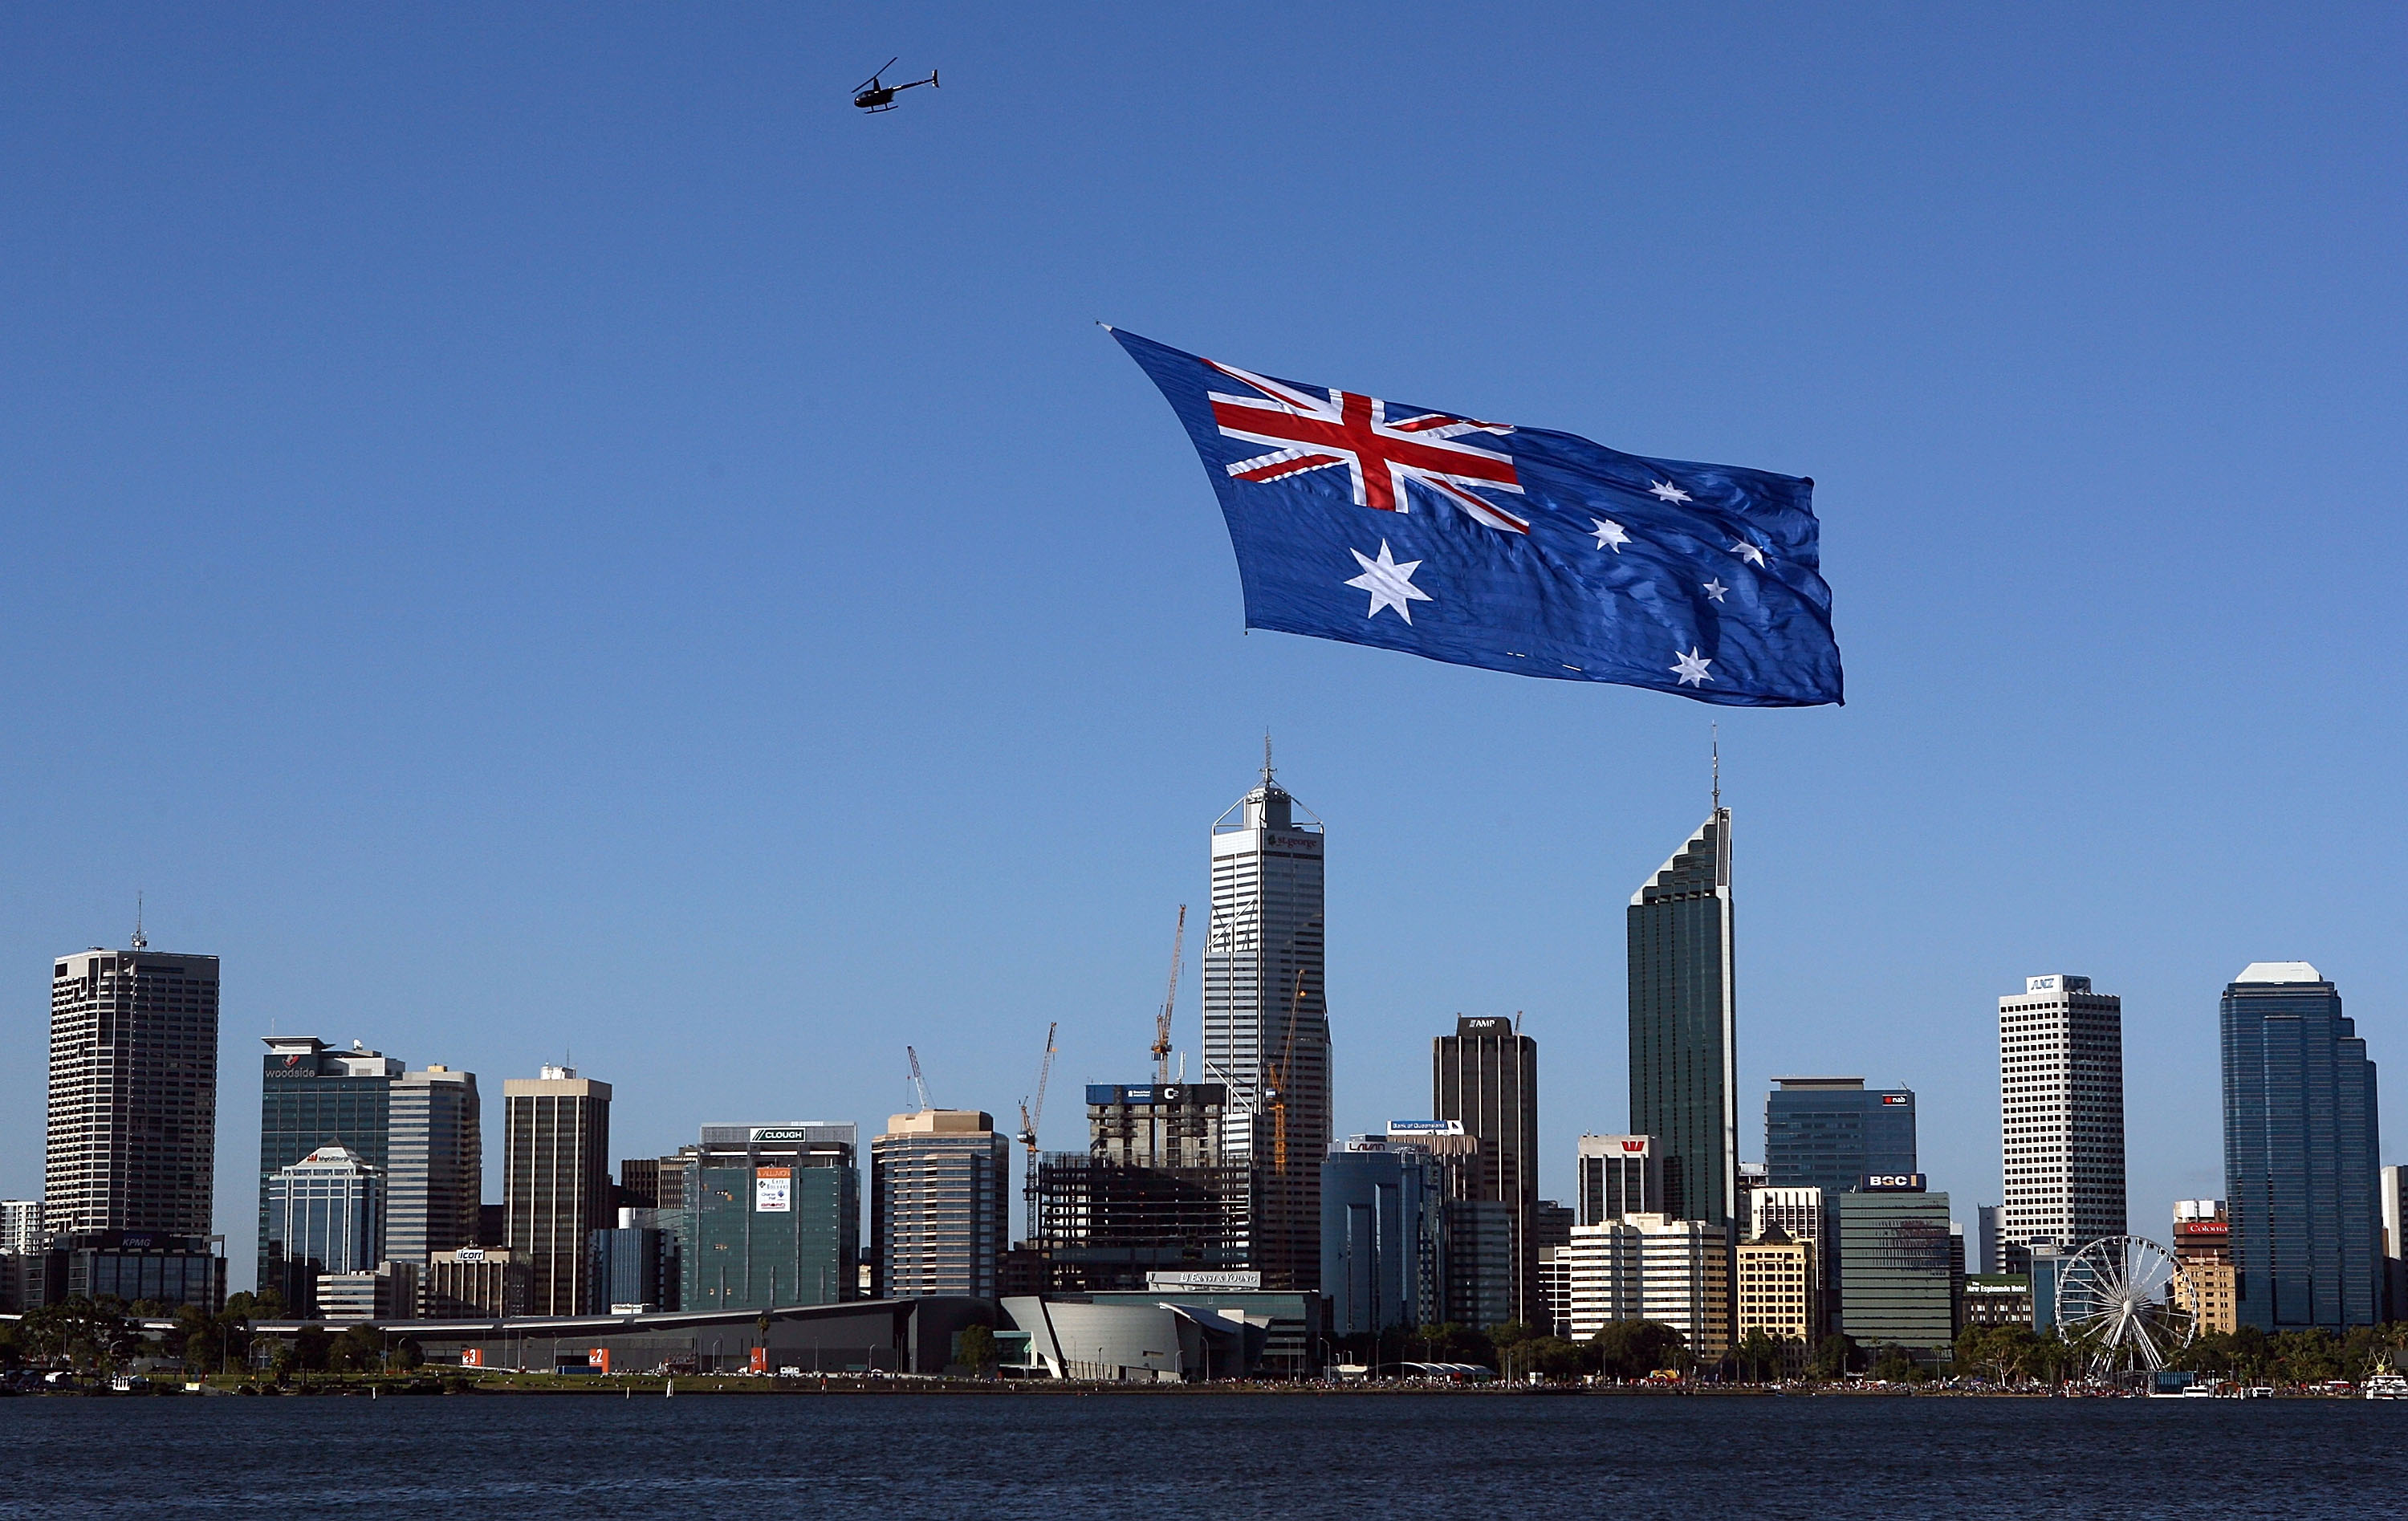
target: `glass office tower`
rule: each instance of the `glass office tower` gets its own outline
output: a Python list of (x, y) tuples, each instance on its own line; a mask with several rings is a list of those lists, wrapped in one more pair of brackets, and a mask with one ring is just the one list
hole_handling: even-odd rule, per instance
[(1770, 1187), (1818, 1187), (1833, 1198), (1859, 1185), (1869, 1176), (1903, 1176), (1917, 1171), (1914, 1093), (1908, 1089), (1870, 1090), (1859, 1077), (1778, 1077), (1766, 1107), (1766, 1154)]
[(685, 1311), (756, 1310), (832, 1303), (858, 1298), (860, 1198), (856, 1129), (852, 1124), (805, 1121), (773, 1126), (705, 1125), (699, 1144), (663, 1160), (664, 1181), (673, 1169), (679, 1174), (681, 1307)]
[[(261, 1038), (268, 1049), (262, 1059), (257, 1284), (294, 1298), (282, 1275), (287, 1255), (269, 1199), (274, 1180), (282, 1169), (330, 1145), (344, 1148), (382, 1180), (390, 1165), (391, 1087), (404, 1073), (404, 1063), (354, 1041), (349, 1051), (307, 1036)], [(386, 1258), (384, 1220), (380, 1212), (376, 1237), (368, 1246), (368, 1267)], [(302, 1260), (307, 1254), (291, 1254), (292, 1260)]]
[(1630, 1131), (1657, 1140), (1664, 1211), (1674, 1217), (1729, 1225), (1738, 1192), (1738, 1164), (1729, 811), (1716, 806), (1712, 816), (1632, 897), (1627, 914)]
[(2251, 963), (2224, 992), (2220, 1010), (2227, 1190), (2232, 1250), (2238, 1271), (2238, 1321), (2268, 1331), (2375, 1324), (2383, 1313), (2376, 1071), (2331, 983), (2305, 962)]

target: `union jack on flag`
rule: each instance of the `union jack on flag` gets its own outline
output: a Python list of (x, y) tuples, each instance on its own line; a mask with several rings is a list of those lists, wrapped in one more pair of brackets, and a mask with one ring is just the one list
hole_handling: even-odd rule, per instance
[(1842, 680), (1812, 502), (1813, 481), (1750, 468), (1627, 455), (1572, 434), (1485, 422), (1467, 413), (1393, 404), (1364, 393), (1280, 380), (1111, 330), (1168, 399), (1213, 480), (1243, 580), (1247, 625), (1393, 649), (1443, 661), (1556, 679), (1639, 685), (1718, 704), (1794, 707), (1842, 701)]
[(1478, 494), (1483, 491), (1522, 494), (1511, 454), (1455, 441), (1467, 434), (1508, 435), (1511, 426), (1426, 411), (1390, 423), (1383, 400), (1334, 388), (1321, 395), (1215, 361), (1204, 360), (1211, 368), (1254, 390), (1254, 396), (1210, 393), (1212, 413), (1222, 435), (1274, 447), (1274, 452), (1230, 463), (1224, 467), (1232, 479), (1264, 483), (1337, 466), (1347, 470), (1355, 504), (1381, 510), (1410, 511), (1408, 483), (1423, 485), (1491, 528), (1526, 534), (1528, 523)]

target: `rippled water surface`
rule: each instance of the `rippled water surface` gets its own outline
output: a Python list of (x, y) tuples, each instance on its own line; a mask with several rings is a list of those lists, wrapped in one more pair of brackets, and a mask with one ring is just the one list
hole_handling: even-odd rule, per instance
[(2408, 1509), (2408, 1402), (2289, 1400), (2240, 1402), (1464, 1396), (1014, 1396), (460, 1397), (401, 1399), (22, 1399), (0, 1400), (0, 1516), (484, 1516), (495, 1521), (645, 1514), (1068, 1517), (1181, 1515), (1516, 1516), (2379, 1515)]

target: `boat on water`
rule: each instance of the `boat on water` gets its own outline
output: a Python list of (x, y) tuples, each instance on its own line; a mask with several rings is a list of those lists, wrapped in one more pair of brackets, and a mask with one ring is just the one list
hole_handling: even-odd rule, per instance
[(2376, 1374), (2369, 1378), (2362, 1386), (2363, 1397), (2370, 1399), (2408, 1399), (2408, 1377), (2397, 1372)]

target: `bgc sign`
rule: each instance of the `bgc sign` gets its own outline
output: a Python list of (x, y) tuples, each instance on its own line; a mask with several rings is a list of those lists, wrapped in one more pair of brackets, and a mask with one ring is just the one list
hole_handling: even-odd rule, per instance
[(1926, 1175), (1919, 1172), (1898, 1174), (1870, 1174), (1864, 1177), (1859, 1190), (1866, 1192), (1908, 1192), (1920, 1193), (1926, 1191)]

